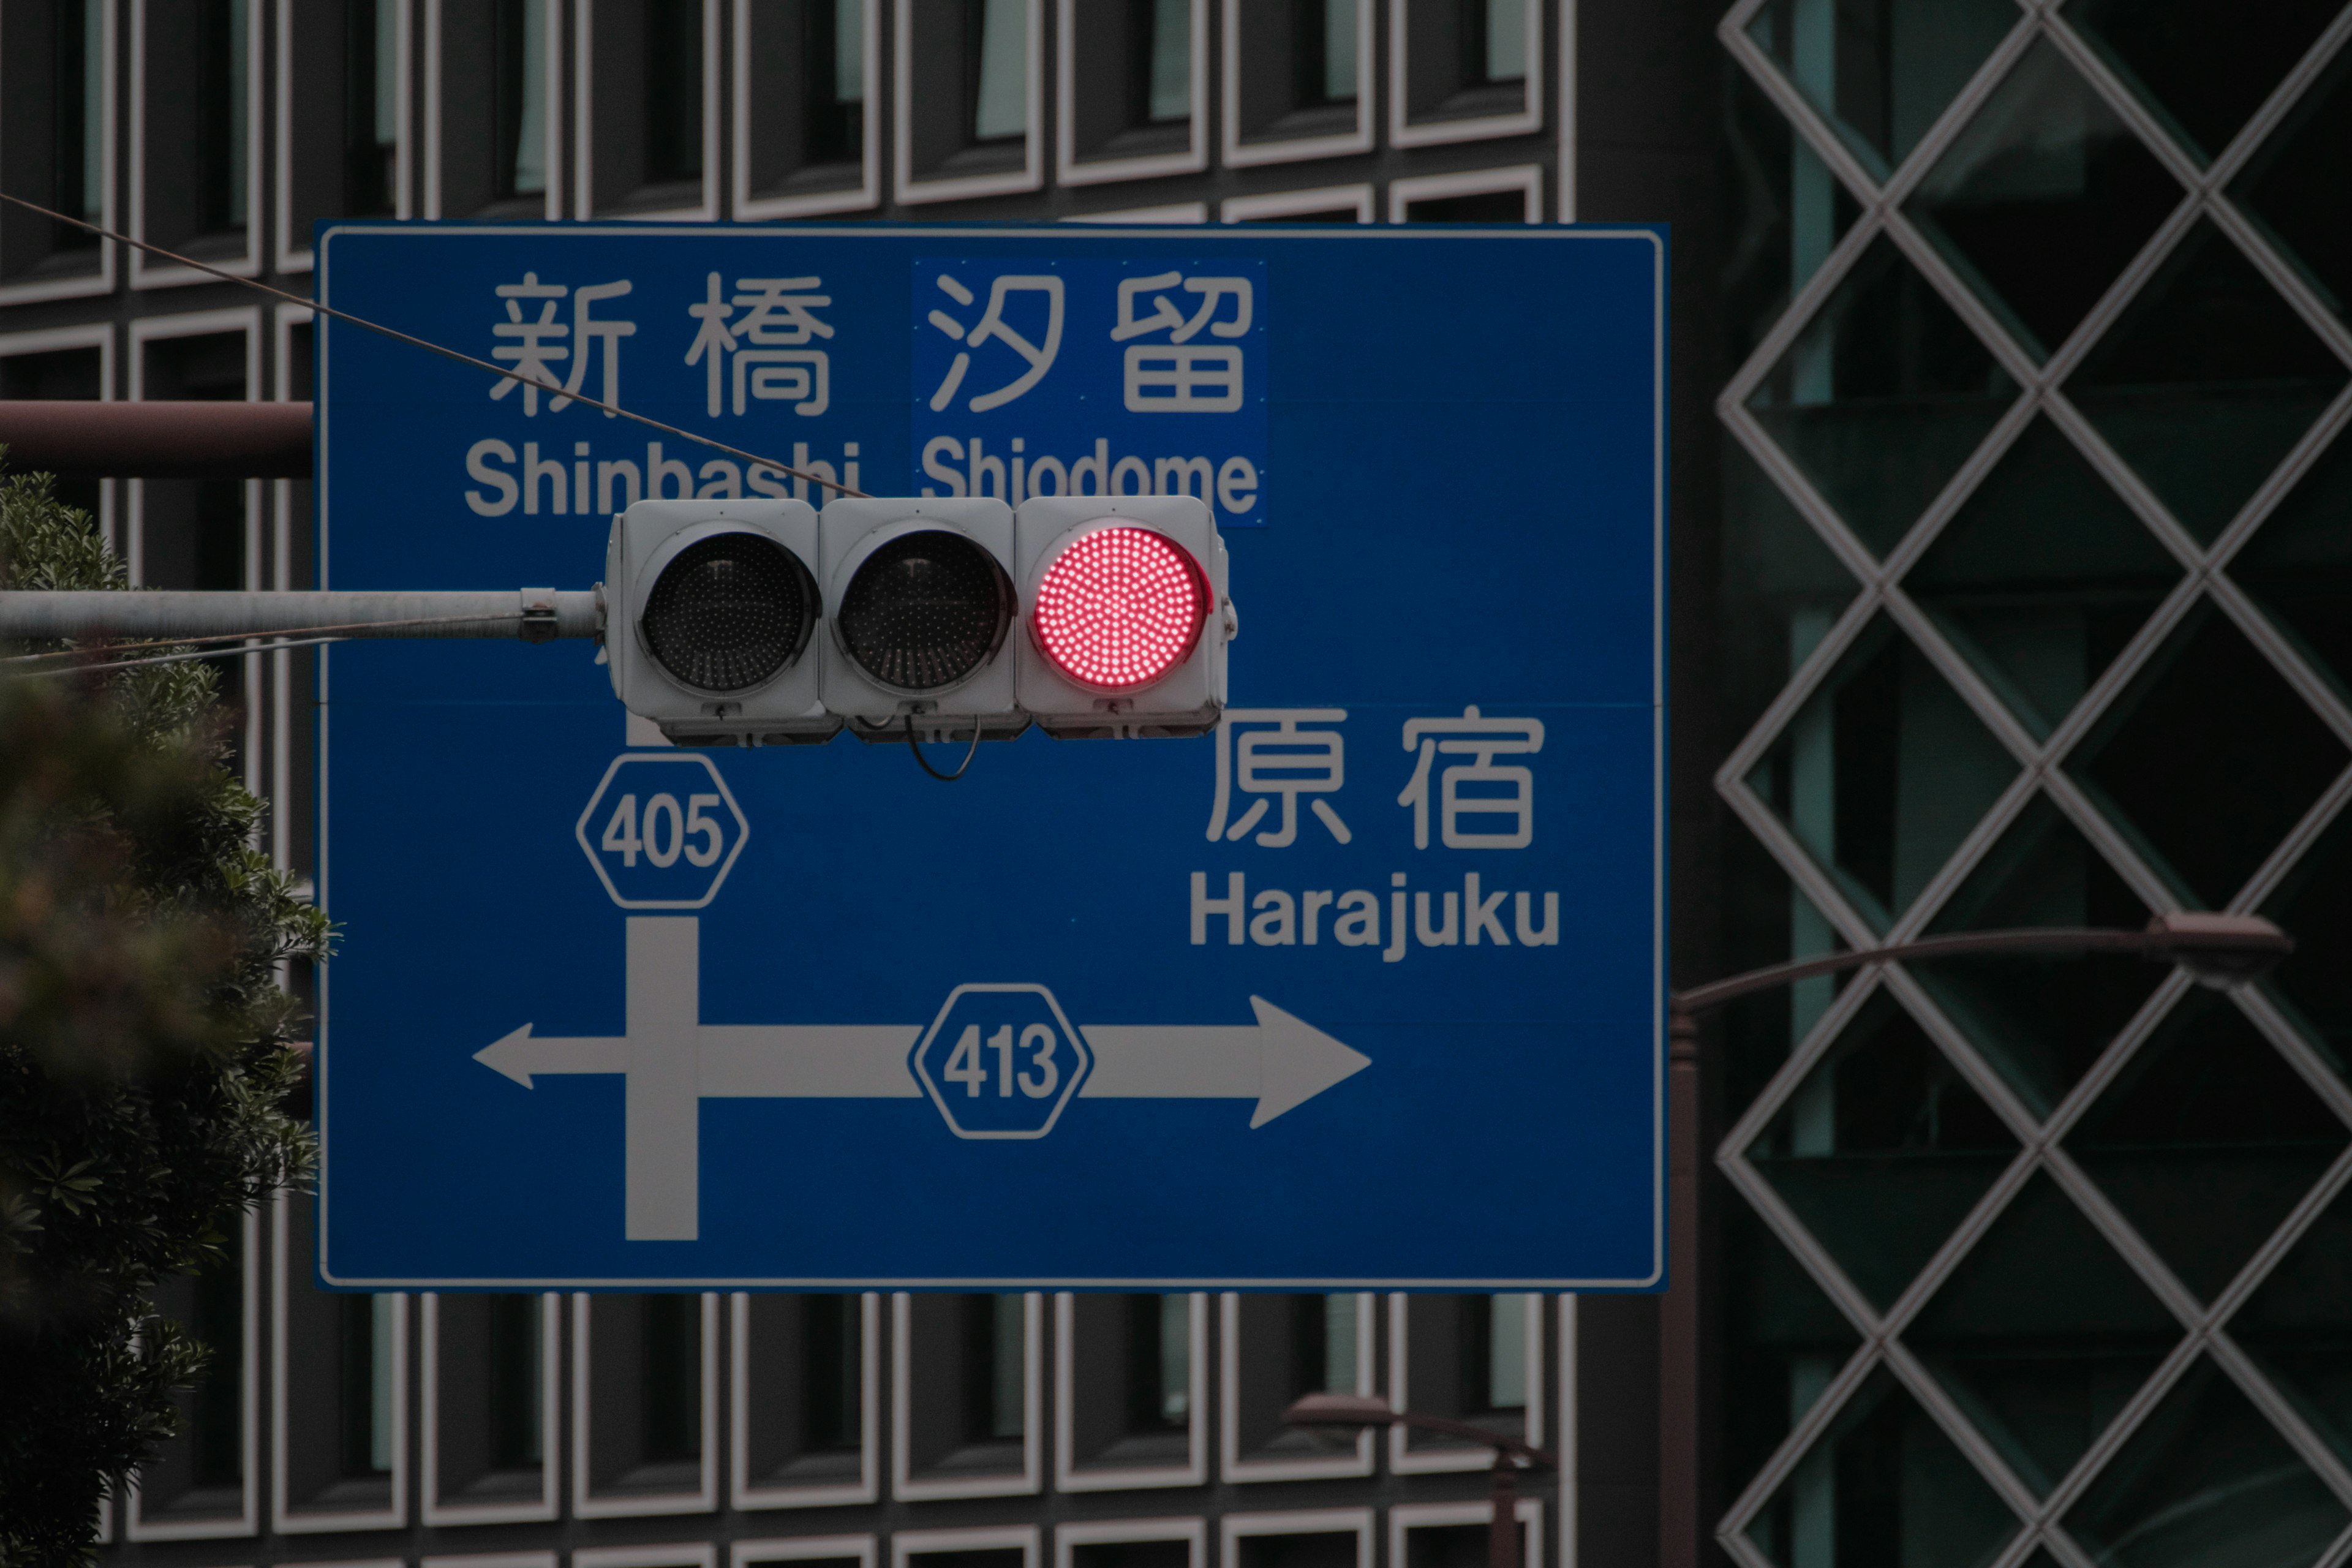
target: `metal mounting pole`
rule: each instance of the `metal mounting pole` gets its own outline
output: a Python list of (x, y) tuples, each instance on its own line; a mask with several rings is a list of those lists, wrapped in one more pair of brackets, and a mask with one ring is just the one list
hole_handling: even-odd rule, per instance
[(108, 638), (142, 641), (311, 633), (343, 637), (520, 637), (530, 641), (600, 637), (604, 626), (602, 586), (580, 592), (537, 588), (499, 591), (0, 591), (0, 641)]
[(1518, 1532), (1517, 1519), (1516, 1462), (1509, 1452), (1497, 1448), (1491, 1470), (1490, 1488), (1491, 1514), (1488, 1568), (1519, 1568)]

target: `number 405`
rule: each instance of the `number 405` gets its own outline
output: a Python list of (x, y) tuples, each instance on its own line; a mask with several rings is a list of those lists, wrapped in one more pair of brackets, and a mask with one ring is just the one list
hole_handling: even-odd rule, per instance
[(718, 794), (690, 794), (683, 811), (676, 796), (666, 793), (654, 795), (644, 807), (641, 834), (637, 795), (624, 795), (603, 832), (602, 849), (622, 856), (625, 867), (634, 868), (641, 852), (656, 868), (667, 868), (682, 855), (692, 867), (707, 868), (718, 861), (724, 844), (724, 827), (709, 812), (722, 803)]

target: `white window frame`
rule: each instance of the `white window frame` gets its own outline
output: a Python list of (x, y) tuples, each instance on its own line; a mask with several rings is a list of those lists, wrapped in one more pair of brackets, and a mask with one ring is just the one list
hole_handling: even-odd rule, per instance
[(1200, 225), (1209, 221), (1207, 203), (1203, 201), (1069, 216), (1058, 220), (1065, 223), (1097, 224)]
[[(703, 0), (702, 196), (698, 206), (627, 212), (618, 215), (631, 220), (716, 221), (719, 216), (720, 107), (719, 31), (722, 23), (719, 0)], [(593, 0), (573, 0), (574, 96), (573, 216), (583, 220), (596, 216), (593, 198)], [(551, 34), (551, 57), (555, 53)]]
[(261, 1300), (261, 1227), (258, 1213), (248, 1209), (242, 1216), (242, 1325), (240, 1398), (241, 1413), (242, 1509), (237, 1515), (190, 1520), (144, 1519), (140, 1477), (135, 1471), (128, 1478), (123, 1537), (128, 1542), (158, 1542), (250, 1537), (259, 1533), (259, 1402)]
[[(289, 826), (294, 787), (291, 761), (293, 650), (281, 648), (269, 654), (271, 706), (270, 780), (267, 795), (272, 863), (275, 869), (289, 870), (292, 864)], [(291, 562), (293, 519), (292, 485), (297, 481), (282, 479), (269, 481), (272, 541), (271, 588), (284, 592), (293, 588)], [(309, 307), (280, 303), (273, 313), (271, 401), (290, 402), (293, 333), (297, 327), (313, 324), (314, 313)]]
[(1393, 146), (1408, 148), (1534, 133), (1542, 130), (1544, 79), (1541, 42), (1543, 9), (1540, 0), (1529, 0), (1524, 6), (1526, 36), (1524, 52), (1528, 70), (1523, 84), (1523, 108), (1517, 112), (1415, 124), (1409, 122), (1406, 98), (1408, 47), (1407, 8), (1414, 0), (1390, 0), (1390, 142)]
[[(120, 229), (117, 210), (117, 144), (119, 61), (116, 0), (106, 0), (101, 10), (101, 131), (99, 152), (102, 161), (100, 221), (108, 229)], [(86, 274), (0, 284), (0, 306), (112, 293), (116, 283), (117, 247), (113, 239), (99, 239), (99, 268)], [(5, 127), (5, 114), (0, 114), (0, 127)]]
[(422, 1294), (421, 1387), (420, 1392), (422, 1521), (425, 1526), (456, 1526), (551, 1521), (560, 1516), (557, 1454), (561, 1451), (561, 1343), (563, 1324), (559, 1293), (541, 1293), (541, 1496), (537, 1502), (516, 1500), (469, 1503), (445, 1500), (440, 1497), (437, 1446), (439, 1383), (438, 1292)]
[[(144, 401), (144, 349), (148, 343), (174, 338), (242, 332), (246, 342), (246, 402), (261, 401), (261, 310), (256, 306), (229, 308), (175, 315), (136, 317), (129, 324), (127, 393), (129, 401)], [(130, 586), (141, 586), (144, 582), (143, 522), (144, 479), (132, 479), (127, 482), (129, 492), (121, 554), (126, 563)], [(244, 574), (247, 588), (255, 587), (262, 479), (245, 480), (247, 544)]]
[[(1208, 1464), (1207, 1375), (1210, 1297), (1204, 1292), (1191, 1292), (1188, 1299), (1188, 1459), (1181, 1465), (1075, 1465), (1072, 1449), (1076, 1397), (1075, 1352), (1076, 1303), (1072, 1292), (1058, 1292), (1055, 1298), (1055, 1485), (1060, 1492), (1078, 1492), (1199, 1486), (1206, 1483)], [(1139, 1536), (1119, 1539), (1160, 1539)]]
[[(1576, 0), (1559, 0), (1558, 23), (1558, 184), (1556, 203), (1557, 222), (1575, 222), (1577, 188), (1576, 158), (1578, 142), (1576, 117), (1577, 14)], [(1573, 1553), (1562, 1557), (1563, 1568), (1572, 1568)]]
[[(1397, 1504), (1389, 1508), (1387, 1560), (1397, 1568), (1409, 1563), (1407, 1533), (1414, 1529), (1491, 1525), (1493, 1515), (1492, 1502), (1482, 1500), (1466, 1502)], [(1543, 1502), (1538, 1499), (1519, 1498), (1513, 1512), (1520, 1531), (1521, 1568), (1544, 1568)]]
[(977, 175), (919, 178), (912, 173), (910, 82), (912, 38), (911, 0), (891, 0), (894, 8), (893, 69), (894, 197), (898, 204), (908, 205), (1038, 190), (1044, 186), (1044, 85), (1043, 0), (1025, 0), (1026, 47), (1026, 117), (1024, 165), (1019, 169)]
[[(292, 1194), (282, 1190), (272, 1201), (271, 1488), (271, 1530), (279, 1534), (309, 1534), (406, 1528), (408, 1522), (409, 1294), (381, 1291), (393, 1297), (393, 1339), (390, 1502), (383, 1510), (289, 1508), (288, 1476), (288, 1407), (290, 1391), (287, 1369), (290, 1289), (288, 1236)], [(258, 482), (248, 480), (248, 536), (254, 531), (251, 493)]]
[[(100, 358), (100, 402), (112, 402), (117, 396), (115, 334), (111, 323), (96, 322), (76, 326), (51, 328), (0, 334), (0, 360), (26, 355), (96, 348)], [(100, 508), (98, 517), (102, 536), (111, 547), (116, 539), (117, 480), (107, 479), (100, 481)]]
[[(701, 1450), (699, 1484), (694, 1491), (599, 1498), (591, 1491), (593, 1401), (591, 1395), (591, 1316), (594, 1297), (583, 1291), (572, 1295), (572, 1514), (583, 1519), (645, 1517), (710, 1512), (718, 1510), (719, 1409), (721, 1392), (719, 1377), (719, 1297), (716, 1292), (698, 1292), (701, 1310)], [(574, 1568), (585, 1568), (586, 1552), (574, 1552)], [(606, 1564), (606, 1568), (631, 1568), (637, 1559)], [(660, 1556), (648, 1562), (665, 1565), (674, 1560)], [(667, 1552), (672, 1548), (643, 1548), (647, 1552)], [(716, 1568), (707, 1559), (699, 1568)]]
[(1188, 0), (1191, 15), (1191, 101), (1188, 145), (1181, 152), (1108, 159), (1079, 159), (1075, 150), (1076, 47), (1076, 11), (1080, 0), (1058, 0), (1056, 181), (1062, 185), (1081, 185), (1201, 172), (1208, 166), (1207, 0)]
[(1202, 1517), (1092, 1521), (1060, 1524), (1055, 1527), (1054, 1568), (1075, 1568), (1075, 1549), (1079, 1546), (1158, 1541), (1182, 1541), (1188, 1545), (1188, 1568), (1207, 1568), (1207, 1521)]
[[(292, 211), (293, 74), (293, 29), (298, 0), (280, 0), (277, 9), (275, 178), (276, 244), (274, 265), (280, 273), (308, 271), (315, 265), (307, 236), (294, 233)], [(405, 220), (412, 216), (411, 176), (414, 139), (412, 104), (414, 74), (413, 0), (395, 0), (396, 90), (394, 192), (395, 219)]]
[(1243, 0), (1223, 0), (1222, 56), (1223, 98), (1221, 163), (1229, 167), (1244, 167), (1368, 153), (1373, 149), (1375, 85), (1373, 14), (1379, 0), (1359, 0), (1357, 127), (1353, 132), (1315, 136), (1243, 142), (1240, 130), (1240, 16)]
[(1265, 193), (1226, 198), (1220, 207), (1220, 221), (1227, 223), (1255, 221), (1353, 207), (1359, 225), (1377, 222), (1375, 193), (1370, 182), (1299, 190)]
[[(1020, 1470), (989, 1474), (925, 1478), (913, 1476), (910, 1452), (911, 1350), (911, 1303), (908, 1292), (895, 1292), (892, 1298), (892, 1368), (891, 1380), (892, 1489), (894, 1497), (909, 1501), (1035, 1494), (1042, 1490), (1044, 1302), (1042, 1292), (1024, 1292), (1024, 1348), (1023, 1466)], [(894, 1539), (894, 1568), (902, 1568)], [(1034, 1541), (1028, 1568), (1034, 1568)], [(935, 1545), (925, 1550), (950, 1550)]]
[(880, 1494), (879, 1434), (880, 1294), (869, 1291), (860, 1296), (860, 1383), (861, 1447), (859, 1479), (850, 1482), (751, 1484), (748, 1475), (749, 1424), (750, 1296), (742, 1291), (732, 1294), (730, 1304), (730, 1507), (741, 1510), (864, 1504), (877, 1501)]
[(1559, 1568), (1577, 1568), (1579, 1556), (1577, 1541), (1579, 1456), (1578, 1378), (1578, 1297), (1572, 1293), (1559, 1296), (1557, 1410), (1555, 1444), (1558, 1552)]
[[(261, 271), (266, 212), (263, 101), (267, 92), (263, 37), (268, 26), (263, 7), (257, 3), (247, 11), (247, 247), (242, 258), (207, 258), (207, 265), (234, 277), (252, 277)], [(145, 37), (148, 0), (132, 0), (130, 178), (130, 237), (145, 241), (145, 108), (148, 54)], [(215, 282), (213, 275), (174, 263), (150, 263), (146, 253), (134, 250), (130, 260), (131, 288), (140, 289)]]
[[(1358, 1432), (1353, 1457), (1343, 1453), (1316, 1458), (1286, 1456), (1245, 1458), (1239, 1453), (1239, 1295), (1228, 1291), (1220, 1297), (1220, 1475), (1233, 1483), (1368, 1477), (1374, 1473), (1373, 1440), (1370, 1429)], [(1375, 1395), (1375, 1296), (1370, 1292), (1357, 1292), (1357, 1394), (1367, 1398)]]
[(871, 209), (880, 203), (880, 116), (877, 110), (882, 100), (879, 15), (886, 0), (862, 0), (864, 121), (861, 154), (862, 176), (858, 186), (793, 195), (755, 197), (749, 189), (751, 159), (749, 30), (751, 10), (759, 0), (730, 0), (733, 19), (732, 101), (730, 108), (733, 166), (731, 174), (732, 214), (738, 219), (757, 220)]
[[(551, 220), (561, 218), (563, 178), (562, 57), (560, 30), (560, 10), (557, 0), (526, 0), (541, 7), (546, 45), (542, 67), (543, 84), (542, 143), (546, 159), (544, 216)], [(442, 218), (442, 170), (443, 164), (442, 17), (445, 0), (423, 0), (425, 9), (424, 60), (425, 112), (422, 216), (427, 219)]]
[(878, 1546), (877, 1535), (867, 1532), (825, 1536), (739, 1540), (730, 1546), (729, 1568), (748, 1568), (751, 1564), (766, 1563), (855, 1560), (861, 1568), (877, 1568)]
[[(1543, 1359), (1543, 1296), (1533, 1293), (1502, 1292), (1527, 1295), (1524, 1334), (1525, 1405), (1521, 1430), (1514, 1435), (1531, 1446), (1540, 1447), (1545, 1427)], [(1408, 1443), (1409, 1427), (1393, 1424), (1388, 1427), (1389, 1467), (1395, 1474), (1428, 1474), (1491, 1468), (1493, 1453), (1483, 1446), (1465, 1445), (1458, 1448), (1414, 1449)], [(1389, 1403), (1391, 1410), (1405, 1411), (1410, 1394), (1409, 1361), (1409, 1319), (1413, 1297), (1393, 1292), (1389, 1303)]]
[(910, 1558), (942, 1552), (1020, 1549), (1024, 1555), (1022, 1568), (1037, 1568), (1041, 1542), (1040, 1527), (1033, 1525), (900, 1531), (892, 1534), (890, 1568), (910, 1568)]
[(1389, 186), (1389, 222), (1399, 223), (1410, 221), (1405, 215), (1411, 202), (1460, 195), (1515, 192), (1523, 195), (1527, 224), (1541, 224), (1542, 170), (1538, 164), (1524, 164), (1502, 168), (1395, 179)]
[(1239, 1542), (1243, 1539), (1267, 1535), (1355, 1533), (1357, 1540), (1356, 1568), (1373, 1568), (1373, 1509), (1360, 1508), (1226, 1513), (1220, 1521), (1220, 1568), (1240, 1568)]
[(572, 1554), (572, 1568), (717, 1568), (719, 1546), (710, 1541), (574, 1549)]

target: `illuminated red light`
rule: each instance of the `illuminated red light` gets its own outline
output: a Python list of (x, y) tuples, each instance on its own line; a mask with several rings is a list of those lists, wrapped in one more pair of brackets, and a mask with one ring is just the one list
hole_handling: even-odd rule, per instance
[(1130, 689), (1159, 680), (1184, 660), (1192, 650), (1206, 614), (1206, 585), (1188, 552), (1165, 536), (1140, 528), (1112, 526), (1086, 534), (1060, 553), (1043, 575), (1036, 591), (1032, 626), (1041, 649), (1058, 668), (1081, 686), (1108, 690)]

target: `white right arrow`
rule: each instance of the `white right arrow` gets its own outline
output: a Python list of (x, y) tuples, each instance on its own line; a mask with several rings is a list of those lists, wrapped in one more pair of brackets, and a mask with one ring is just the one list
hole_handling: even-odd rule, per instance
[(1248, 1026), (1079, 1026), (1095, 1055), (1094, 1069), (1079, 1091), (1079, 1098), (1255, 1099), (1257, 1104), (1249, 1126), (1255, 1130), (1370, 1066), (1370, 1058), (1264, 999), (1249, 998), (1257, 1022)]

